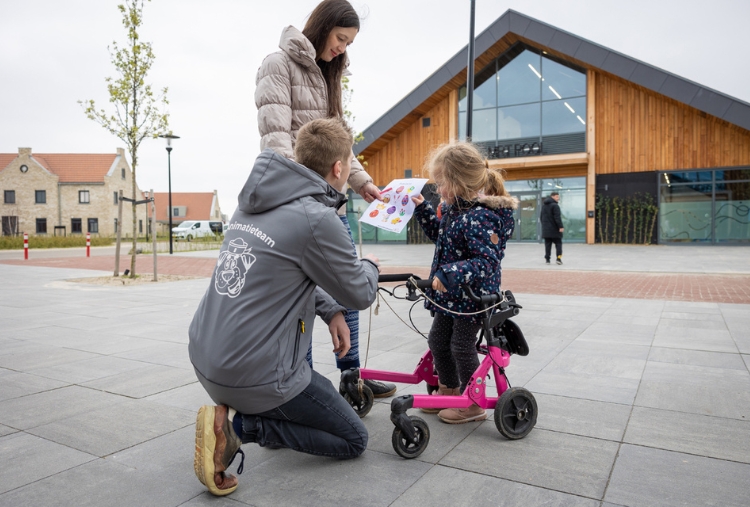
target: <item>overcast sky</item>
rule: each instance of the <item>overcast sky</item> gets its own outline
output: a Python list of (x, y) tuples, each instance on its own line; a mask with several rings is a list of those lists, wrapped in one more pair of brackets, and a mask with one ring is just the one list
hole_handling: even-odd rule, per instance
[[(172, 153), (172, 191), (218, 191), (222, 211), (230, 216), (236, 208), (236, 198), (260, 149), (254, 101), (255, 75), (263, 57), (277, 49), (281, 29), (290, 24), (301, 29), (318, 0), (154, 0), (145, 4), (141, 39), (152, 42), (156, 60), (147, 80), (156, 88), (168, 87), (170, 126), (178, 139)], [(113, 40), (123, 44), (125, 35), (116, 0), (0, 0), (0, 153), (17, 153), (18, 147), (30, 147), (37, 153), (112, 153), (124, 144), (93, 121), (87, 119), (77, 101), (91, 99), (109, 109), (105, 77), (117, 77), (107, 48)], [(523, 2), (512, 0), (476, 0), (476, 31), (477, 35), (510, 8), (564, 30), (739, 99), (750, 103), (750, 0), (538, 0)], [(350, 108), (356, 117), (354, 128), (364, 130), (468, 43), (470, 0), (352, 0), (352, 4), (363, 17), (361, 30), (350, 50), (353, 96)], [(141, 146), (137, 180), (142, 190), (168, 191), (167, 158), (163, 140), (146, 140)]]

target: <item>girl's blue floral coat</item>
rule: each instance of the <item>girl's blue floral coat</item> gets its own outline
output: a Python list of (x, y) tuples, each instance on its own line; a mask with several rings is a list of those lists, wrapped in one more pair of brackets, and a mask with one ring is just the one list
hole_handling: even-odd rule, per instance
[[(436, 246), (429, 277), (438, 276), (448, 291), (443, 293), (430, 289), (426, 291), (427, 295), (439, 305), (453, 312), (470, 313), (479, 309), (463, 292), (460, 285), (467, 282), (476, 294), (487, 294), (500, 291), (501, 281), (501, 261), (504, 257), (506, 244), (514, 229), (513, 211), (518, 205), (517, 199), (509, 196), (480, 196), (477, 201), (469, 202), (458, 198), (455, 205), (443, 205), (442, 220), (438, 218), (433, 206), (425, 201), (415, 209), (415, 215), (425, 233)], [(480, 323), (481, 315), (471, 317), (455, 315), (426, 301), (425, 308), (453, 317), (469, 319)]]

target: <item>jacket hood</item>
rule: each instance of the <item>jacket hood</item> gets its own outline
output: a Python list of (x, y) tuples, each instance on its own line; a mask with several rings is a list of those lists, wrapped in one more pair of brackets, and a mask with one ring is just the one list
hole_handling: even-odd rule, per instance
[(516, 209), (518, 206), (518, 199), (513, 196), (481, 196), (476, 200), (483, 205), (491, 209), (499, 209), (503, 208)]
[(243, 212), (251, 214), (262, 213), (303, 197), (311, 197), (325, 205), (336, 209), (346, 202), (345, 195), (335, 189), (322, 177), (310, 169), (280, 155), (268, 147), (257, 158), (249, 176), (238, 197), (238, 208)]
[[(313, 45), (305, 35), (293, 26), (288, 26), (282, 32), (279, 44), (280, 49), (284, 52), (297, 63), (305, 67), (317, 66), (316, 60), (317, 54)], [(342, 74), (346, 76), (350, 75), (347, 69), (349, 65), (349, 61), (348, 54), (345, 54), (344, 73)]]
[(550, 196), (549, 196), (544, 199), (543, 204), (548, 204), (555, 203), (558, 201), (556, 201)]

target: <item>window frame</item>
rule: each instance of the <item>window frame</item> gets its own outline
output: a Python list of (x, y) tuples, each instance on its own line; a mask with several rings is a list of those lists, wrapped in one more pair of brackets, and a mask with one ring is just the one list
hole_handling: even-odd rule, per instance
[[(35, 204), (45, 204), (47, 203), (46, 196), (46, 190), (35, 190)], [(40, 195), (42, 199), (41, 201), (40, 199)]]
[[(78, 191), (79, 199), (79, 204), (90, 204), (90, 191), (88, 190), (80, 190)], [(84, 194), (86, 199), (87, 200), (83, 200)]]
[[(16, 204), (16, 199), (15, 190), (4, 190), (4, 204)], [(9, 200), (8, 198), (10, 195), (11, 199)]]

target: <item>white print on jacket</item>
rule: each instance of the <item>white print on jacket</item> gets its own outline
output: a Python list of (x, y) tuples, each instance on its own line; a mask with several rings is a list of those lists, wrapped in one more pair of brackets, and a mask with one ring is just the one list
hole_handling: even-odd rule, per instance
[(226, 295), (232, 298), (237, 297), (241, 291), (244, 285), (247, 272), (257, 258), (254, 255), (250, 254), (251, 248), (242, 238), (236, 238), (230, 242), (226, 251), (221, 252), (217, 262), (217, 268), (215, 278), (215, 290), (221, 295)]

